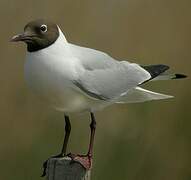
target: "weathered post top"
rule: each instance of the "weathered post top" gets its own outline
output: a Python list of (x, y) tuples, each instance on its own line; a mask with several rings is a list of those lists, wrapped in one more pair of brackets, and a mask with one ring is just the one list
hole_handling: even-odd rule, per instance
[(47, 175), (46, 174), (47, 180), (90, 180), (90, 170), (86, 170), (82, 165), (77, 162), (71, 161), (73, 160), (69, 157), (66, 157), (62, 158), (52, 158), (48, 160)]

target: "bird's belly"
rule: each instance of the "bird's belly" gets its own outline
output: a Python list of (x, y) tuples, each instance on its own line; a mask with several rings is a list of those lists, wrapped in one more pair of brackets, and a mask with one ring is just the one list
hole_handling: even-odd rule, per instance
[(67, 85), (62, 85), (55, 83), (51, 84), (50, 81), (44, 80), (39, 80), (39, 76), (37, 80), (27, 80), (28, 85), (38, 96), (41, 99), (48, 105), (56, 109), (57, 110), (67, 112), (80, 112), (88, 110), (90, 110), (92, 106), (95, 102), (91, 99), (76, 90), (71, 86)]
[(61, 77), (61, 80), (54, 72), (44, 73), (41, 71), (35, 71), (35, 69), (31, 69), (33, 70), (25, 70), (25, 76), (26, 82), (30, 89), (38, 95), (39, 99), (42, 99), (47, 105), (52, 107), (56, 109), (57, 110), (67, 112), (76, 112), (91, 111), (96, 105), (100, 103), (99, 100), (96, 100), (92, 99), (81, 92), (75, 88), (71, 81), (70, 82)]
[(47, 101), (48, 101), (49, 105), (56, 109), (57, 110), (67, 112), (80, 112), (90, 110), (92, 105), (91, 99), (90, 99), (86, 97), (82, 94), (70, 88), (71, 89), (65, 88), (59, 90), (57, 88), (55, 92), (45, 92), (47, 93), (41, 92), (41, 96)]

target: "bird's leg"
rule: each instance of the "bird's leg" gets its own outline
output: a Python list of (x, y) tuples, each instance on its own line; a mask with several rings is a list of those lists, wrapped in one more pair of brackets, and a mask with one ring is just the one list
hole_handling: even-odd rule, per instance
[(60, 156), (66, 156), (66, 154), (67, 146), (70, 134), (71, 130), (71, 126), (69, 118), (70, 117), (65, 115), (65, 134), (63, 146), (61, 151)]
[[(71, 126), (69, 118), (69, 116), (65, 115), (65, 135), (63, 144), (61, 152), (57, 155), (50, 157), (53, 158), (57, 158), (61, 157), (66, 156), (66, 154), (67, 146), (71, 130)], [(44, 177), (46, 174), (47, 165), (48, 161), (50, 158), (44, 162), (43, 165), (43, 173), (41, 177)]]
[(87, 170), (91, 168), (92, 164), (93, 149), (94, 139), (96, 127), (96, 122), (94, 114), (91, 111), (91, 118), (90, 131), (91, 129), (90, 141), (88, 151), (89, 152), (85, 155), (81, 155), (69, 154), (69, 155), (72, 159), (73, 161), (78, 162), (86, 169), (87, 169)]
[(90, 129), (91, 131), (90, 140), (87, 156), (88, 156), (92, 158), (93, 154), (93, 149), (94, 141), (96, 126), (96, 122), (94, 114), (91, 112), (91, 120)]

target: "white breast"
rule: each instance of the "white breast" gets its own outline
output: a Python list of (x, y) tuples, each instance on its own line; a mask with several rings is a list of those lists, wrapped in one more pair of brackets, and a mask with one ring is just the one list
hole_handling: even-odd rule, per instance
[[(61, 111), (70, 112), (90, 110), (93, 103), (94, 105), (98, 101), (93, 100), (79, 91), (74, 85), (72, 82), (72, 80), (76, 79), (79, 72), (80, 68), (80, 64), (78, 64), (78, 59), (73, 58), (70, 54), (69, 50), (63, 46), (63, 40), (61, 46), (59, 41), (57, 40), (54, 44), (42, 50), (34, 52), (28, 52), (27, 54), (25, 66), (25, 78), (28, 86), (42, 98), (46, 100), (48, 104)], [(78, 66), (78, 73), (76, 71), (76, 66)]]

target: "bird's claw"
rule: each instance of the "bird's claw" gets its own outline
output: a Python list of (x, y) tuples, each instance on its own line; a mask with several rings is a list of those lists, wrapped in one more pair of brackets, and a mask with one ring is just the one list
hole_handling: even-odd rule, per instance
[(69, 153), (71, 154), (66, 155), (72, 159), (71, 163), (72, 163), (76, 162), (81, 164), (86, 170), (90, 170), (92, 166), (92, 156), (88, 155), (81, 155), (75, 154)]

